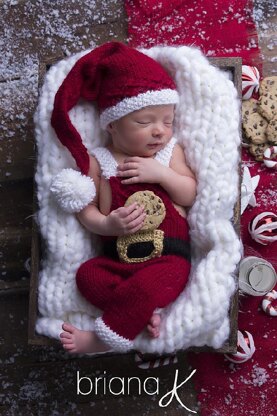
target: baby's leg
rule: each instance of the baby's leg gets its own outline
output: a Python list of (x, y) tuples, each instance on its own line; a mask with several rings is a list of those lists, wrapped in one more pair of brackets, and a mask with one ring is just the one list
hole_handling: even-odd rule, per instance
[[(149, 323), (151, 333), (153, 326), (159, 328), (160, 322), (160, 318), (152, 314), (156, 308), (163, 308), (175, 300), (187, 284), (190, 268), (190, 264), (186, 259), (173, 255), (169, 256), (163, 256), (143, 265), (134, 275), (117, 286), (110, 301), (110, 306), (104, 312), (102, 319), (102, 327), (106, 328), (107, 336), (110, 336), (110, 330), (124, 338), (132, 341)], [(160, 332), (158, 328), (157, 335)]]
[(82, 264), (79, 268), (76, 275), (76, 280), (77, 286), (81, 294), (93, 305), (102, 310), (109, 306), (110, 300), (116, 287), (121, 283), (122, 279), (119, 273), (112, 268), (114, 262), (107, 258), (101, 256), (89, 260)]
[(62, 327), (64, 331), (60, 335), (62, 345), (65, 350), (71, 353), (78, 353), (82, 354), (87, 353), (91, 353), (104, 352), (110, 350), (111, 348), (107, 346), (104, 342), (102, 342), (96, 334), (92, 331), (88, 331), (80, 330), (72, 325), (68, 323), (64, 323)]

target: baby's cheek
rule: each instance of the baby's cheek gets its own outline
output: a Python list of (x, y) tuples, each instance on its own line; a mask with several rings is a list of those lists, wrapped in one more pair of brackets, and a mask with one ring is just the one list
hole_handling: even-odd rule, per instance
[(140, 131), (134, 136), (133, 141), (134, 146), (141, 146), (145, 140), (146, 140), (149, 135), (149, 133), (148, 133), (144, 130), (145, 131)]

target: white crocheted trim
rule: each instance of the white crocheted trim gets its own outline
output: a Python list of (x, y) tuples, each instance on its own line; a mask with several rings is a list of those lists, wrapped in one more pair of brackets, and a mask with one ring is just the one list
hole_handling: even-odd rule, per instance
[(108, 124), (134, 111), (139, 110), (143, 108), (151, 105), (174, 104), (178, 103), (179, 99), (177, 91), (170, 89), (165, 89), (158, 91), (149, 91), (145, 93), (142, 93), (134, 97), (127, 98), (118, 103), (118, 104), (103, 111), (100, 116), (100, 125), (104, 130)]
[(105, 179), (109, 179), (111, 177), (116, 176), (117, 172), (117, 167), (118, 165), (115, 159), (109, 150), (103, 147), (99, 147), (95, 149), (94, 149), (92, 153), (92, 155), (94, 155), (98, 162), (100, 166), (101, 172), (103, 176)]
[[(143, 332), (134, 341), (134, 348), (146, 353), (168, 353), (193, 346), (210, 346), (218, 349), (229, 336), (229, 312), (230, 298), (235, 289), (234, 273), (240, 258), (240, 243), (231, 223), (233, 207), (238, 195), (238, 147), (240, 142), (239, 129), (239, 103), (234, 85), (223, 72), (212, 66), (199, 50), (188, 47), (156, 47), (143, 52), (162, 63), (167, 71), (174, 77), (179, 93), (180, 103), (176, 105), (175, 136), (184, 148), (187, 162), (197, 176), (197, 198), (188, 216), (193, 253), (193, 263), (188, 285), (175, 302), (163, 309), (161, 330), (159, 338), (153, 339)], [(35, 119), (38, 160), (36, 176), (39, 204), (38, 219), (42, 236), (47, 243), (39, 278), (38, 303), (40, 316), (36, 326), (37, 332), (50, 336), (59, 337), (57, 329), (62, 321), (68, 321), (82, 329), (93, 329), (94, 320), (101, 315), (101, 311), (89, 304), (77, 291), (75, 278), (76, 272), (81, 263), (97, 254), (98, 240), (82, 227), (74, 215), (62, 212), (57, 206), (50, 194), (50, 188), (53, 178), (64, 168), (77, 167), (71, 155), (57, 140), (50, 123), (55, 94), (68, 72), (86, 51), (53, 65), (48, 72), (43, 86)], [(80, 102), (69, 114), (89, 151), (104, 145), (106, 137), (100, 127), (96, 109), (90, 103)]]
[(112, 330), (106, 325), (101, 317), (100, 317), (95, 320), (95, 331), (99, 338), (103, 341), (109, 346), (111, 346), (113, 350), (120, 352), (125, 352), (129, 351), (134, 348), (132, 347), (134, 346), (133, 341), (127, 339), (119, 335)]
[(172, 138), (165, 147), (158, 152), (157, 153), (155, 156), (155, 159), (163, 165), (167, 167), (169, 166), (173, 151), (174, 147), (177, 142), (176, 138), (172, 137)]
[[(117, 168), (118, 164), (111, 152), (107, 148), (103, 147), (98, 147), (92, 151), (92, 156), (93, 154), (99, 163), (102, 175), (105, 179), (109, 179), (109, 178), (117, 175)], [(177, 142), (176, 138), (173, 137), (167, 144), (164, 148), (157, 152), (154, 158), (158, 161), (165, 166), (169, 166), (172, 155), (173, 149)]]

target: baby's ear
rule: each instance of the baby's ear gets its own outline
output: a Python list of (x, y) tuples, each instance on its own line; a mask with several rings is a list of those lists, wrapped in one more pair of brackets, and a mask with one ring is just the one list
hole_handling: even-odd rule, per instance
[(114, 122), (112, 122), (108, 124), (106, 128), (106, 129), (110, 134), (114, 132), (114, 128), (115, 128)]

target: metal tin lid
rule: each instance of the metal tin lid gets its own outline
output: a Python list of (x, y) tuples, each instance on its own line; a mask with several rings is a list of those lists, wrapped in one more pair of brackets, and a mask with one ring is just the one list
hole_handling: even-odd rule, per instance
[(255, 296), (263, 296), (267, 293), (273, 289), (276, 284), (277, 280), (277, 276), (275, 271), (273, 267), (270, 263), (263, 259), (254, 256), (250, 256), (243, 259), (240, 264), (239, 273), (239, 288), (245, 293)]

